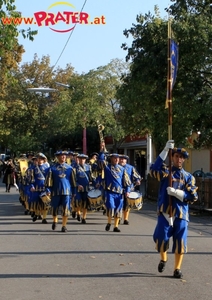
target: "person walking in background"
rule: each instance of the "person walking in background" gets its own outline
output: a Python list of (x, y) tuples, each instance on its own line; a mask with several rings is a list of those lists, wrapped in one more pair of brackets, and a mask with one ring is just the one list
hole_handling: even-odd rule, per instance
[[(187, 252), (187, 237), (189, 217), (189, 205), (198, 199), (197, 190), (194, 177), (183, 169), (183, 163), (189, 156), (187, 151), (183, 148), (174, 148), (174, 140), (168, 140), (164, 149), (159, 155), (154, 164), (151, 165), (150, 170), (150, 175), (160, 181), (160, 187), (157, 206), (158, 219), (153, 236), (154, 241), (156, 244), (156, 249), (160, 254), (161, 259), (158, 266), (158, 271), (163, 272), (168, 259), (167, 252), (169, 248), (169, 241), (172, 236), (173, 242), (172, 251), (175, 255), (175, 263), (173, 276), (176, 278), (183, 278), (181, 267), (184, 254)], [(169, 186), (169, 169), (164, 162), (166, 159), (169, 151), (172, 151), (172, 166), (171, 170), (172, 184), (173, 185)], [(169, 197), (171, 197), (171, 203)]]
[(3, 179), (3, 181), (1, 182), (5, 183), (6, 187), (6, 192), (10, 192), (11, 185), (16, 187), (16, 190), (18, 190), (17, 179), (17, 171), (12, 159), (9, 159), (5, 167)]

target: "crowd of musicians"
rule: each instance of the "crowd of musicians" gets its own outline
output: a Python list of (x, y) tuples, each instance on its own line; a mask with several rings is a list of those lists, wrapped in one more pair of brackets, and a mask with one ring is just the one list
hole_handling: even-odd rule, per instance
[[(113, 221), (114, 223), (113, 232), (120, 232), (119, 225), (122, 219), (124, 225), (129, 225), (129, 212), (132, 207), (139, 209), (142, 207), (142, 196), (138, 189), (142, 179), (135, 167), (128, 163), (128, 156), (115, 153), (109, 154), (105, 152), (105, 145), (101, 144), (100, 153), (92, 153), (91, 157), (71, 151), (64, 151), (60, 150), (56, 152), (54, 160), (49, 163), (47, 157), (42, 153), (29, 152), (21, 155), (16, 161), (9, 159), (4, 167), (3, 183), (6, 185), (6, 192), (10, 192), (11, 186), (15, 186), (19, 193), (19, 200), (25, 209), (24, 213), (32, 218), (33, 223), (40, 219), (43, 224), (47, 224), (47, 214), (52, 214), (52, 222), (51, 226), (52, 230), (56, 230), (59, 221), (59, 216), (62, 216), (61, 232), (67, 232), (67, 224), (69, 216), (75, 219), (82, 224), (86, 224), (88, 211), (101, 209), (107, 217), (105, 230), (109, 231)], [(130, 194), (135, 194), (130, 200)]]
[[(51, 209), (52, 221), (52, 230), (56, 230), (59, 221), (58, 216), (62, 216), (61, 232), (67, 232), (67, 222), (70, 215), (82, 224), (86, 224), (88, 210), (97, 209), (98, 205), (103, 207), (107, 218), (105, 230), (109, 231), (113, 222), (113, 232), (120, 232), (119, 225), (123, 215), (123, 224), (129, 225), (129, 212), (132, 207), (138, 209), (142, 208), (142, 195), (134, 191), (140, 184), (142, 178), (134, 167), (128, 163), (129, 156), (115, 153), (107, 154), (103, 140), (101, 141), (100, 152), (92, 154), (89, 160), (87, 155), (60, 150), (55, 153), (55, 159), (53, 163), (49, 164), (46, 156), (42, 153), (27, 153), (26, 157), (19, 157), (17, 168), (12, 160), (8, 161), (4, 171), (3, 182), (6, 186), (6, 193), (10, 192), (11, 186), (15, 186), (20, 192), (20, 201), (25, 208), (25, 214), (30, 214), (33, 222), (41, 219), (43, 224), (47, 224), (47, 214)], [(169, 248), (169, 243), (171, 236), (173, 240), (172, 252), (175, 253), (174, 278), (182, 278), (181, 266), (184, 254), (187, 250), (187, 239), (189, 216), (189, 205), (198, 200), (197, 189), (194, 176), (183, 169), (183, 164), (190, 154), (183, 148), (175, 148), (173, 140), (169, 140), (164, 148), (150, 168), (150, 175), (161, 181), (157, 207), (157, 222), (153, 236), (157, 251), (160, 253), (160, 261), (158, 265), (158, 272), (164, 272), (168, 259), (167, 252)], [(169, 152), (171, 156), (172, 162), (171, 170), (164, 164)]]

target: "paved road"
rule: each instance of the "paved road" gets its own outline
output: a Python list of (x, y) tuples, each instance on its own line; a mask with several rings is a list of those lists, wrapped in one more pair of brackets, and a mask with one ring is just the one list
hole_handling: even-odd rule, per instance
[(185, 256), (182, 268), (184, 278), (180, 280), (173, 278), (174, 257), (170, 252), (166, 270), (161, 274), (156, 271), (159, 260), (159, 256), (154, 249), (152, 235), (156, 221), (155, 207), (156, 203), (145, 201), (142, 210), (132, 212), (130, 218), (130, 225), (120, 225), (121, 233), (105, 232), (106, 217), (100, 212), (89, 213), (86, 225), (80, 224), (77, 220), (70, 218), (67, 233), (60, 233), (61, 224), (56, 232), (51, 230), (51, 216), (47, 215), (49, 224), (43, 224), (39, 221), (33, 223), (30, 216), (24, 216), (24, 210), (18, 200), (18, 193), (13, 187), (10, 194), (6, 193), (4, 187), (0, 183), (0, 299), (5, 300), (56, 300), (60, 299), (95, 300), (99, 299), (106, 300), (162, 299), (167, 300), (208, 300), (212, 298), (212, 217), (208, 215), (198, 215), (197, 211), (192, 211), (189, 234), (189, 253)]

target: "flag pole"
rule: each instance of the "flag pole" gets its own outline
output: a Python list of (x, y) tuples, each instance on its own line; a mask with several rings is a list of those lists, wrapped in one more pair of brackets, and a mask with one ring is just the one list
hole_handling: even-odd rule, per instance
[[(168, 140), (172, 140), (172, 83), (171, 64), (171, 21), (169, 17), (168, 20), (168, 65), (167, 84), (167, 92), (168, 112)], [(171, 188), (172, 184), (172, 151), (173, 150), (169, 149), (169, 185)], [(173, 218), (172, 203), (172, 199), (170, 195), (169, 196), (169, 209), (170, 225), (173, 225)]]

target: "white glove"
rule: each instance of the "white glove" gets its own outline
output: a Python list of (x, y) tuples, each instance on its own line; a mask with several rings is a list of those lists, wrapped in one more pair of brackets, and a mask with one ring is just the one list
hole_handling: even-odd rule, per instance
[(182, 203), (184, 199), (184, 191), (179, 189), (175, 189), (172, 187), (167, 187), (167, 191), (168, 195), (173, 196), (180, 200)]
[(169, 142), (168, 140), (164, 149), (159, 155), (163, 161), (165, 161), (169, 151), (169, 149), (173, 149), (174, 147), (174, 140), (169, 140)]

